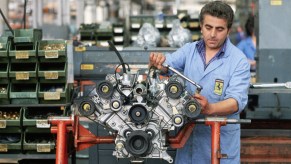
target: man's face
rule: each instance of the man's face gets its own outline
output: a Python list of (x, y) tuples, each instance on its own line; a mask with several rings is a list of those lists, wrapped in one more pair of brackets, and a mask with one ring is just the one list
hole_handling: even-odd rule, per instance
[(206, 49), (217, 50), (215, 49), (220, 49), (220, 48), (224, 42), (227, 37), (229, 33), (229, 29), (227, 27), (227, 21), (223, 19), (212, 16), (207, 14), (208, 15), (204, 15), (204, 19), (203, 24), (199, 25), (201, 26), (201, 30), (205, 43)]

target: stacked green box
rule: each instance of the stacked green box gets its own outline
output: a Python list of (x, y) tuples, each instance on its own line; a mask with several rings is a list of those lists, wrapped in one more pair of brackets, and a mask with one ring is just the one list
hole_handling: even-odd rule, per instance
[(27, 107), (23, 107), (23, 124), (24, 136), (23, 147), (24, 153), (50, 153), (54, 151), (54, 145), (55, 147), (54, 141), (52, 137), (52, 134), (50, 134), (50, 125), (47, 120), (49, 116), (58, 116), (62, 115), (63, 111), (58, 107)]
[(10, 104), (9, 95), (9, 83), (3, 83), (5, 84), (0, 84), (0, 105), (9, 104)]
[(0, 37), (0, 104), (8, 104), (10, 103), (9, 98), (9, 80), (8, 75), (9, 63), (8, 52), (9, 42), (10, 42), (8, 37)]
[(167, 29), (171, 29), (173, 26), (173, 22), (176, 18), (177, 19), (179, 18), (175, 15), (166, 15), (165, 17), (164, 15), (164, 20), (165, 26)]
[(38, 86), (38, 76), (37, 74), (38, 66), (37, 49), (38, 43), (42, 38), (42, 30), (38, 29), (20, 29), (18, 30), (14, 30), (14, 37), (13, 42), (10, 42), (9, 47), (9, 53), (10, 63), (9, 68), (10, 88), (9, 95), (11, 104), (38, 104), (37, 90)]
[(34, 62), (30, 62), (26, 63), (27, 62), (17, 63), (12, 62), (10, 63), (9, 72), (9, 78), (10, 76), (11, 83), (37, 83), (37, 75), (38, 63)]
[(124, 34), (125, 29), (124, 24), (113, 24), (113, 34), (114, 36), (113, 40), (114, 44), (118, 50), (122, 50), (125, 45), (125, 32)]
[(130, 30), (134, 29), (138, 29), (137, 30), (141, 28), (142, 24), (141, 16), (130, 16)]
[(21, 128), (22, 111), (21, 108), (13, 107), (0, 107), (0, 132), (1, 136), (0, 143), (0, 153), (10, 154), (13, 153), (20, 153), (22, 149), (23, 134)]
[(54, 139), (54, 135), (50, 133), (50, 130), (51, 126), (48, 122), (48, 117), (53, 116), (64, 116), (65, 111), (64, 107), (58, 106), (53, 107), (49, 107), (45, 106), (46, 107), (24, 107), (22, 108), (23, 112), (23, 116), (22, 123), (24, 134), (23, 149), (25, 153), (54, 153), (55, 144)]
[(54, 62), (50, 63), (46, 62), (41, 62), (39, 63), (38, 72), (39, 82), (42, 83), (56, 83), (56, 82), (60, 83), (64, 83), (66, 82), (67, 68), (67, 63), (65, 62)]
[(37, 89), (39, 84), (37, 83), (11, 83), (10, 86), (9, 96), (10, 98), (11, 104), (19, 104), (17, 105), (26, 104), (30, 105), (33, 104), (38, 104), (38, 102)]
[(47, 120), (49, 116), (60, 116), (64, 115), (64, 112), (63, 107), (24, 107), (22, 108), (23, 112), (23, 126), (27, 129), (31, 128), (30, 127), (42, 129), (49, 129), (50, 127), (50, 125)]
[(192, 18), (191, 20), (190, 18), (188, 25), (188, 29), (191, 31), (192, 35), (192, 41), (196, 41), (200, 39), (201, 37), (200, 27), (199, 23), (199, 19), (197, 17), (196, 19)]
[(9, 41), (8, 37), (0, 37), (0, 61), (3, 62), (8, 62), (8, 53)]
[(39, 104), (64, 104), (69, 101), (70, 93), (70, 88), (67, 82), (67, 55), (66, 57), (67, 49), (67, 42), (63, 40), (44, 40), (39, 42), (38, 51), (39, 64), (38, 71), (38, 78), (39, 83), (38, 90)]
[(37, 52), (36, 54), (37, 47), (37, 43), (42, 37), (42, 30), (38, 29), (21, 29), (17, 30), (14, 30), (14, 42), (11, 42), (10, 46), (9, 57), (11, 58), (11, 62), (18, 62), (16, 63), (23, 62), (36, 62), (37, 60)]
[(80, 35), (80, 40), (83, 41), (91, 41), (96, 40), (95, 35), (95, 33), (99, 26), (99, 25), (94, 23), (92, 24), (81, 24), (79, 29)]
[(108, 47), (109, 45), (107, 41), (113, 41), (113, 31), (112, 27), (110, 28), (101, 28), (97, 29), (95, 39), (96, 37), (96, 45), (99, 46), (104, 47)]
[(55, 142), (56, 136), (53, 134), (51, 134), (49, 129), (28, 128), (27, 128), (24, 132), (23, 147), (23, 152), (28, 154), (31, 153), (36, 154), (34, 153), (45, 154), (51, 153), (54, 154), (55, 152), (55, 146), (56, 146)]
[(42, 30), (40, 29), (16, 29), (18, 30), (14, 30), (14, 42), (17, 43), (21, 44), (26, 43), (35, 43), (40, 40), (42, 39)]
[(67, 55), (66, 57), (67, 49), (67, 42), (64, 40), (41, 40), (43, 41), (39, 41), (38, 50), (38, 57), (40, 62), (48, 62), (46, 63), (53, 62), (67, 62)]

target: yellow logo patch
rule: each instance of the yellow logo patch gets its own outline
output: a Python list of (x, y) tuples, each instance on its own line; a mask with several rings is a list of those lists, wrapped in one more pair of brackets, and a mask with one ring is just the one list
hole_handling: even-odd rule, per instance
[(217, 79), (216, 78), (215, 83), (214, 93), (218, 95), (222, 95), (224, 83), (224, 81), (219, 79)]

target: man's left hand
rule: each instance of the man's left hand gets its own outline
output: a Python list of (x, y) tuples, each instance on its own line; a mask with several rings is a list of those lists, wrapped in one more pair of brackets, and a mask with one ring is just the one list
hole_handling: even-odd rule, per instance
[(207, 115), (211, 115), (211, 111), (209, 107), (209, 104), (207, 98), (201, 95), (196, 93), (193, 97), (200, 103), (201, 107), (201, 114)]

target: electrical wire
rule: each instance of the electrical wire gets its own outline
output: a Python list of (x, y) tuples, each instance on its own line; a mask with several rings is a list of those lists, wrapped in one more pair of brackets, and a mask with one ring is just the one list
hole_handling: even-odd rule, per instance
[(108, 42), (110, 46), (115, 52), (117, 55), (119, 59), (123, 69), (123, 73), (126, 73), (125, 63), (124, 63), (123, 59), (118, 51), (115, 46), (111, 41), (108, 41)]
[(24, 9), (23, 22), (24, 24), (23, 29), (27, 28), (26, 27), (26, 10), (27, 4), (27, 0), (24, 0)]
[(0, 8), (0, 13), (2, 17), (5, 22), (5, 23), (13, 35), (14, 35), (14, 31), (13, 30), (9, 24), (1, 9)]

